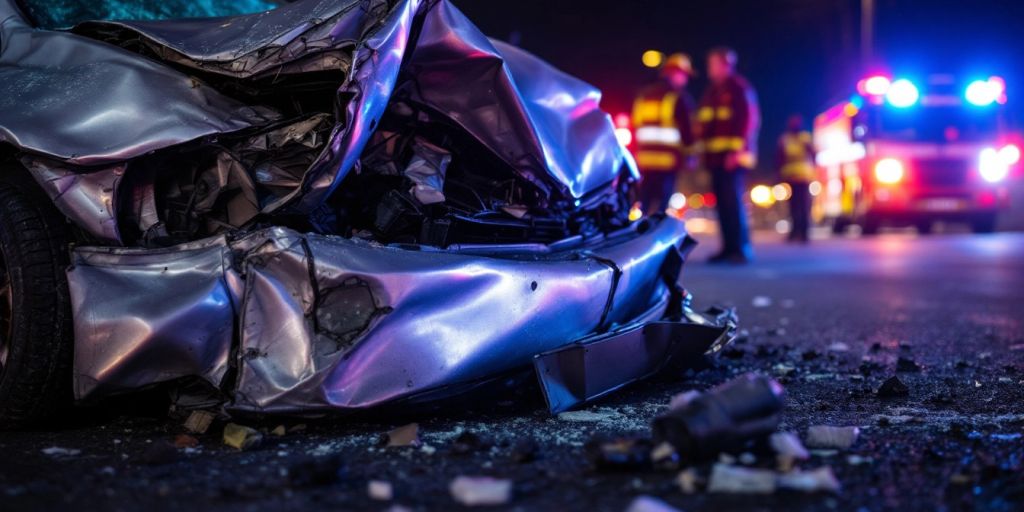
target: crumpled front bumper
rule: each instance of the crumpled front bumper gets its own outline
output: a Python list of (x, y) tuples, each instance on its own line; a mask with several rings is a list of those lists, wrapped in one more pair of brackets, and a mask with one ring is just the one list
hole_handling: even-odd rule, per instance
[[(230, 411), (288, 413), (361, 409), (418, 396), (452, 394), (505, 371), (528, 367), (537, 355), (580, 345), (576, 341), (611, 336), (663, 318), (679, 306), (680, 292), (675, 283), (685, 255), (694, 244), (679, 221), (663, 217), (644, 220), (597, 243), (565, 249), (525, 246), (488, 248), (491, 255), (472, 254), (482, 248), (412, 249), (271, 228), (233, 239), (218, 237), (160, 250), (84, 247), (76, 249), (68, 274), (73, 302), (75, 337), (75, 394), (81, 399), (187, 377), (199, 377), (228, 393)], [(724, 343), (722, 334), (704, 346)]]

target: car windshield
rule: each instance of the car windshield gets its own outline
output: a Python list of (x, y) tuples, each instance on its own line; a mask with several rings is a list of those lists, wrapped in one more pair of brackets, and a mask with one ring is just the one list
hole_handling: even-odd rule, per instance
[(959, 141), (972, 142), (991, 140), (996, 136), (999, 128), (999, 108), (989, 108), (984, 109), (950, 106), (937, 107), (933, 106), (914, 109), (896, 109), (884, 107), (877, 110), (877, 130), (882, 137), (908, 141), (945, 142)]
[(201, 18), (227, 16), (253, 13), (275, 9), (285, 1), (280, 0), (22, 0), (22, 3), (37, 26), (48, 29), (67, 28), (83, 21), (92, 20), (155, 20), (185, 18)]

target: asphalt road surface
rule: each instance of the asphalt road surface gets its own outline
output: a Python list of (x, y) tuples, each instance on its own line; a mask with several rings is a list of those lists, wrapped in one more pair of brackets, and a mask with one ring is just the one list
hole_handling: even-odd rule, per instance
[[(396, 504), (414, 510), (459, 510), (449, 492), (449, 483), (459, 475), (488, 475), (513, 481), (512, 499), (502, 509), (623, 511), (637, 495), (655, 496), (682, 510), (884, 510), (1024, 510), (1024, 234), (917, 236), (890, 233), (873, 239), (822, 240), (807, 247), (760, 243), (757, 263), (743, 268), (711, 267), (693, 260), (684, 271), (684, 283), (700, 304), (725, 303), (737, 306), (744, 334), (733, 347), (697, 371), (636, 385), (572, 418), (552, 418), (543, 411), (535, 388), (525, 385), (517, 392), (485, 396), (438, 411), (411, 413), (404, 417), (318, 420), (243, 419), (239, 422), (269, 430), (282, 423), (291, 429), (283, 436), (266, 435), (262, 444), (244, 452), (222, 445), (219, 422), (190, 449), (170, 445), (183, 430), (180, 419), (168, 417), (162, 395), (151, 395), (83, 412), (77, 418), (54, 423), (45, 431), (0, 434), (0, 510), (97, 509), (124, 510), (387, 510)], [(830, 467), (843, 487), (839, 492), (803, 493), (785, 490), (756, 496), (681, 490), (674, 471), (633, 469), (611, 472), (595, 469), (585, 444), (596, 437), (647, 437), (650, 420), (665, 409), (672, 395), (690, 389), (705, 389), (748, 371), (772, 375), (786, 386), (787, 404), (781, 429), (804, 437), (809, 425), (860, 426), (860, 436), (850, 449), (814, 451), (800, 468)], [(419, 421), (420, 447), (381, 448), (378, 440), (384, 431), (412, 420)], [(908, 396), (882, 398), (875, 391), (893, 375), (908, 386)], [(366, 492), (370, 480), (388, 481), (394, 493), (391, 501), (373, 501)], [(774, 456), (756, 451), (740, 458), (752, 466), (774, 468)], [(698, 480), (707, 479), (711, 465), (695, 465)], [(701, 247), (694, 260), (705, 257), (714, 243)]]

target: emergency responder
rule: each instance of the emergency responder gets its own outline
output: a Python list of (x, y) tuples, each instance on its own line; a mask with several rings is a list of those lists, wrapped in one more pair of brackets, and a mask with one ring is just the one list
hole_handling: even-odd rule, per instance
[(810, 185), (815, 176), (814, 159), (815, 155), (811, 132), (804, 130), (802, 117), (798, 114), (793, 114), (788, 118), (786, 130), (779, 138), (777, 152), (779, 174), (784, 182), (788, 184), (791, 190), (789, 205), (791, 220), (791, 229), (788, 241), (807, 243), (809, 239), (811, 200)]
[(685, 88), (694, 72), (689, 55), (677, 53), (667, 57), (661, 67), (659, 80), (643, 89), (634, 102), (632, 120), (637, 145), (636, 160), (641, 173), (640, 200), (644, 212), (653, 213), (664, 209), (675, 189), (676, 182), (681, 172), (693, 168), (694, 142), (692, 114), (694, 109), (694, 100)]
[(708, 261), (714, 263), (746, 264), (753, 258), (748, 229), (748, 222), (744, 200), (746, 175), (756, 164), (756, 142), (760, 121), (760, 115), (755, 91), (745, 79), (736, 73), (737, 55), (731, 48), (719, 47), (708, 52), (707, 62), (710, 85), (701, 99), (697, 113), (697, 129), (704, 156), (704, 163), (711, 175), (713, 193), (717, 196), (717, 208), (722, 238), (722, 250)]

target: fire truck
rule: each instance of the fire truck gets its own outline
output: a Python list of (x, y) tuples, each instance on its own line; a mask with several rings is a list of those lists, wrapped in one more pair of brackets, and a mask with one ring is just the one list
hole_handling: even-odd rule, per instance
[(875, 234), (882, 225), (914, 226), (923, 233), (930, 232), (935, 221), (968, 223), (975, 232), (993, 232), (999, 212), (1008, 206), (1007, 178), (1016, 171), (1021, 157), (1020, 143), (1011, 139), (1005, 116), (1006, 90), (1004, 79), (996, 76), (961, 79), (951, 75), (933, 75), (917, 77), (876, 74), (859, 81), (854, 94), (834, 104), (814, 119), (814, 139), (819, 177), (815, 209), (819, 219), (831, 223), (837, 233), (856, 223), (865, 235)]

